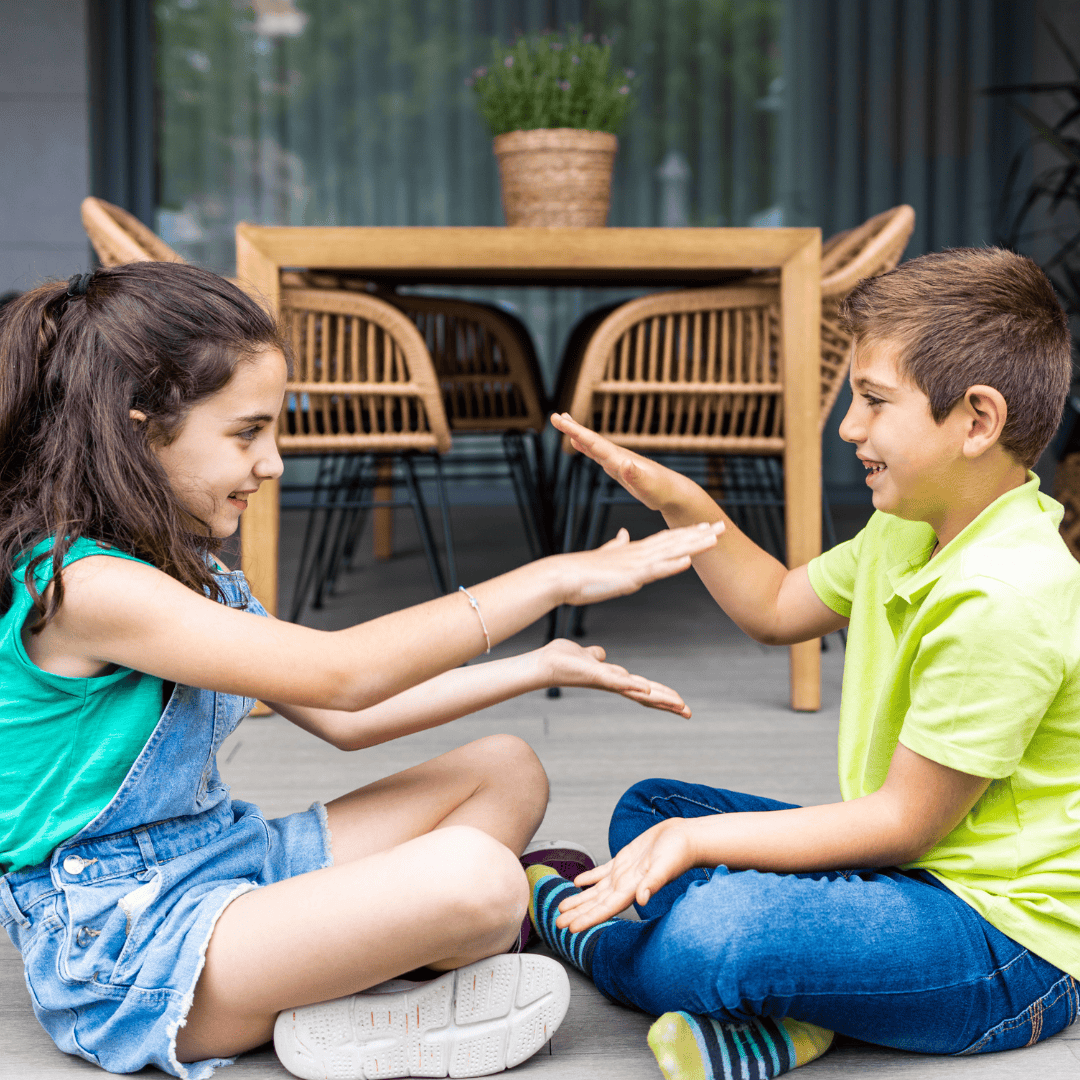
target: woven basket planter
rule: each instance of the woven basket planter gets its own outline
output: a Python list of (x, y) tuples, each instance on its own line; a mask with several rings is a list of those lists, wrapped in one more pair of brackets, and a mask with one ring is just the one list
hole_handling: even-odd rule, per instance
[(610, 200), (611, 177), (618, 140), (613, 134), (569, 128), (514, 131), (495, 137), (493, 147), (499, 164), (504, 208), (507, 226), (602, 226), (606, 224)]

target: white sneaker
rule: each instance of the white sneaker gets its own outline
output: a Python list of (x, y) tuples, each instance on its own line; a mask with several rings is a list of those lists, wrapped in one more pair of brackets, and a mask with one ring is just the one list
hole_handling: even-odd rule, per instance
[(566, 1015), (570, 994), (568, 975), (557, 961), (545, 956), (505, 954), (488, 958), (422, 983), (396, 979), (348, 997), (283, 1011), (275, 1022), (274, 1049), (285, 1068), (303, 1080), (362, 1080), (404, 1077), (479, 1077), (512, 1068), (536, 1053), (548, 1040)]

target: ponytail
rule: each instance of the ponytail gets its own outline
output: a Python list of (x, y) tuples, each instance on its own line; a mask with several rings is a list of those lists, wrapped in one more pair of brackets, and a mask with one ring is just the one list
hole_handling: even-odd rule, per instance
[[(14, 566), (38, 544), (51, 538), (52, 546), (29, 564), (25, 578), (38, 617), (30, 629), (38, 632), (58, 610), (64, 596), (60, 569), (72, 542), (85, 535), (146, 561), (194, 589), (220, 598), (207, 556), (221, 545), (209, 533), (196, 535), (152, 448), (175, 438), (191, 406), (224, 387), (240, 361), (270, 347), (288, 354), (286, 343), (268, 314), (235, 286), (215, 274), (183, 264), (143, 262), (108, 268), (37, 288), (10, 302), (0, 313), (0, 615), (11, 607)], [(38, 570), (51, 559), (50, 591), (37, 588)], [(143, 412), (148, 422), (134, 425), (130, 410)]]

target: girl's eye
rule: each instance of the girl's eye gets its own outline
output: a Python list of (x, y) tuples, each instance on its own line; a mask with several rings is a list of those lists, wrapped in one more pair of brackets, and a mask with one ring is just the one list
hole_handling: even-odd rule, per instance
[(254, 441), (261, 429), (260, 427), (251, 427), (253, 428), (246, 429), (238, 433), (238, 436), (245, 441), (250, 442)]

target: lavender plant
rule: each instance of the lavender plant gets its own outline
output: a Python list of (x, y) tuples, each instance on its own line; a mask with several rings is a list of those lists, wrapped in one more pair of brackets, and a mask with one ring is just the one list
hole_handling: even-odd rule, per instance
[(610, 43), (603, 39), (599, 42), (573, 28), (564, 34), (551, 32), (519, 36), (511, 47), (494, 40), (491, 65), (477, 69), (467, 83), (474, 88), (481, 113), (496, 136), (510, 131), (545, 128), (571, 128), (617, 133), (634, 101), (634, 72), (612, 70)]

